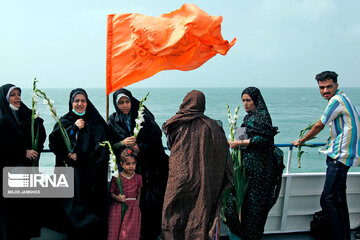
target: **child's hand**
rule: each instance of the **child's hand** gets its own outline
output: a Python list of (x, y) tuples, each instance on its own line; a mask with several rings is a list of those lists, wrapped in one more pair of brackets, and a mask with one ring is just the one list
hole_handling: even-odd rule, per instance
[(117, 201), (118, 200), (120, 202), (126, 202), (126, 198), (125, 195), (120, 195), (122, 194), (118, 195)]

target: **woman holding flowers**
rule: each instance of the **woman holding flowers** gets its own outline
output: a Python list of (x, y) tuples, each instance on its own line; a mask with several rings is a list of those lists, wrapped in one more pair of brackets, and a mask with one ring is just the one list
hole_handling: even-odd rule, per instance
[[(280, 188), (282, 170), (278, 161), (282, 161), (282, 156), (275, 155), (274, 141), (274, 137), (277, 133), (277, 127), (272, 127), (272, 121), (264, 100), (259, 89), (254, 87), (248, 87), (242, 91), (242, 99), (243, 105), (247, 114), (244, 118), (241, 127), (245, 127), (248, 138), (243, 140), (229, 141), (230, 147), (235, 148), (241, 147), (241, 155), (245, 170), (246, 177), (248, 178), (248, 185), (241, 208), (240, 214), (237, 213), (234, 198), (234, 192), (230, 193), (225, 212), (226, 223), (230, 229), (230, 235), (236, 234), (245, 240), (252, 239), (261, 239), (264, 231), (264, 228), (269, 211), (276, 202)], [(235, 236), (230, 239), (237, 239)]]
[[(0, 163), (1, 169), (0, 184), (2, 189), (2, 171), (3, 167), (18, 166), (26, 167), (27, 166), (38, 166), (40, 156), (46, 136), (45, 129), (43, 125), (43, 121), (36, 113), (36, 117), (32, 115), (32, 111), (21, 101), (21, 89), (11, 84), (6, 84), (0, 87), (0, 134), (1, 138), (0, 143), (1, 159)], [(39, 214), (37, 205), (38, 201), (34, 199), (4, 199), (1, 193), (0, 202), (0, 220), (1, 224), (0, 233), (0, 239), (27, 239), (36, 236), (40, 234), (40, 226), (39, 219), (36, 218)], [(37, 133), (37, 145), (33, 147), (31, 132), (32, 118), (34, 118), (34, 129)], [(21, 225), (21, 230), (17, 229)]]
[(171, 153), (169, 160), (169, 177), (166, 190), (162, 218), (162, 239), (213, 239), (216, 227), (220, 216), (220, 211), (222, 203), (222, 196), (225, 188), (229, 187), (233, 177), (232, 163), (230, 158), (229, 147), (225, 134), (222, 127), (222, 124), (204, 115), (205, 107), (205, 97), (203, 93), (199, 91), (193, 90), (186, 95), (181, 105), (179, 110), (174, 116), (164, 123), (163, 128), (168, 140), (168, 145), (170, 149)]
[(56, 166), (72, 166), (74, 169), (74, 197), (70, 199), (63, 199), (62, 204), (62, 208), (65, 212), (66, 220), (58, 219), (59, 224), (65, 224), (63, 226), (67, 232), (69, 239), (106, 239), (107, 229), (107, 169), (109, 158), (107, 149), (99, 145), (100, 142), (107, 140), (107, 124), (89, 99), (85, 90), (78, 88), (71, 91), (69, 102), (69, 112), (60, 118), (60, 122), (70, 139), (71, 146), (66, 146), (59, 124), (56, 123), (52, 132), (49, 137), (49, 146), (56, 156)]
[[(108, 124), (112, 131), (110, 138), (115, 154), (119, 155), (122, 150), (127, 147), (132, 149), (138, 156), (136, 157), (137, 163), (137, 172), (142, 175), (143, 181), (143, 186), (141, 190), (140, 208), (142, 217), (141, 222), (141, 239), (157, 239), (161, 230), (161, 214), (168, 172), (168, 156), (165, 154), (161, 139), (162, 133), (154, 118), (153, 114), (144, 106), (144, 111), (140, 120), (138, 118), (140, 103), (137, 99), (132, 96), (131, 92), (123, 88), (116, 91), (113, 95), (113, 102), (116, 112), (110, 116)], [(136, 121), (141, 122), (141, 126), (140, 131), (136, 130)]]

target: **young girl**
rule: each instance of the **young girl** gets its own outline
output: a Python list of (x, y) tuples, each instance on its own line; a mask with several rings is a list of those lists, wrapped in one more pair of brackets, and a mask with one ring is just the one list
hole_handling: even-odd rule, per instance
[[(119, 173), (119, 178), (113, 177), (111, 181), (110, 192), (112, 202), (110, 207), (109, 218), (109, 227), (108, 240), (137, 240), (140, 238), (141, 214), (139, 206), (139, 202), (142, 184), (142, 176), (135, 173), (136, 165), (135, 154), (132, 149), (126, 148), (121, 152), (120, 159), (120, 163), (123, 170)], [(127, 210), (122, 220), (122, 208), (126, 202)], [(120, 194), (119, 185), (122, 185), (124, 195)]]

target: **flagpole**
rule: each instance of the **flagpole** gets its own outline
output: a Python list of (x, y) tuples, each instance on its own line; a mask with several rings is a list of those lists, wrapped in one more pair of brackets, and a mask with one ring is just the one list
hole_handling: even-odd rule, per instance
[(109, 95), (106, 95), (106, 124), (108, 122), (109, 110)]

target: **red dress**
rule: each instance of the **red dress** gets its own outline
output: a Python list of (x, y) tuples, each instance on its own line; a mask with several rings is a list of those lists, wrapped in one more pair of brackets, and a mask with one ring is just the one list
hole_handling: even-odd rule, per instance
[[(136, 200), (138, 189), (142, 187), (142, 176), (136, 173), (128, 179), (120, 174), (121, 176), (124, 193), (126, 197), (126, 203), (128, 207), (127, 211), (124, 217), (123, 222), (121, 222), (121, 202), (113, 200), (110, 206), (109, 215), (109, 225), (108, 240), (137, 240), (140, 238), (141, 218), (141, 214), (139, 206), (137, 200)], [(120, 193), (116, 177), (112, 177), (110, 188), (110, 192), (119, 195)]]

